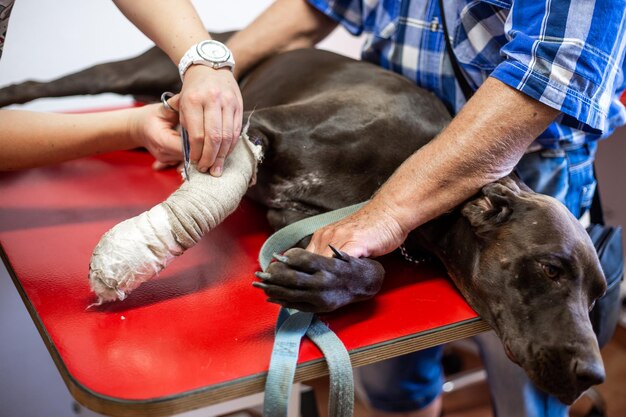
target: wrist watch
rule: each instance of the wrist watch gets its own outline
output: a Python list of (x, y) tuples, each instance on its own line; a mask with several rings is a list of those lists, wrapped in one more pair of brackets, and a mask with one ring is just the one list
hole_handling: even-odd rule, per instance
[(205, 65), (217, 69), (227, 67), (233, 72), (235, 64), (231, 51), (222, 43), (214, 40), (205, 40), (194, 45), (187, 51), (181, 59), (178, 67), (180, 76), (182, 81), (186, 71), (191, 65), (196, 64)]

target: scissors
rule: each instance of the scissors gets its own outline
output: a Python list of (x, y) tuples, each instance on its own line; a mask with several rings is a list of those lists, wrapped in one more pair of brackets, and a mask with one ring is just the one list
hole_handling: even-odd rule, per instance
[[(189, 180), (190, 153), (190, 145), (188, 132), (185, 128), (181, 126), (182, 151), (183, 155), (183, 174), (184, 180)], [(169, 105), (168, 100), (174, 96), (175, 94), (171, 92), (164, 92), (161, 96), (161, 101), (164, 107), (168, 110), (178, 113), (178, 111)]]

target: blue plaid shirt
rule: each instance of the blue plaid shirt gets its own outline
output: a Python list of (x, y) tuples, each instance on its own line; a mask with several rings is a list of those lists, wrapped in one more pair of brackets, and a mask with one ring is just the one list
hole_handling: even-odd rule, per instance
[[(614, 129), (626, 122), (626, 111), (619, 98), (626, 87), (624, 58), (626, 46), (626, 0), (452, 0), (444, 0), (446, 21), (454, 52), (467, 80), (474, 89), (478, 88), (489, 75), (537, 100), (561, 111), (561, 116), (536, 140), (543, 148), (555, 148), (568, 144), (576, 145), (608, 136)], [(434, 92), (455, 115), (465, 102), (446, 52), (438, 0), (308, 0), (310, 4), (342, 25), (355, 36), (365, 32), (367, 36), (362, 52), (362, 59), (404, 75), (420, 86)]]

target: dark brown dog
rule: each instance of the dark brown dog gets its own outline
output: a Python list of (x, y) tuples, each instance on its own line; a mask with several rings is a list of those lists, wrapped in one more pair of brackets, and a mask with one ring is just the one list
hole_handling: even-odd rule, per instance
[[(603, 381), (604, 373), (597, 343), (588, 316), (594, 301), (604, 293), (606, 284), (595, 250), (585, 230), (563, 205), (552, 198), (534, 193), (513, 176), (485, 186), (479, 194), (451, 212), (415, 230), (405, 244), (409, 250), (424, 249), (433, 253), (442, 261), (456, 285), (473, 308), (497, 331), (510, 358), (524, 368), (537, 385), (570, 404), (589, 386)], [(321, 51), (301, 50), (273, 58), (256, 69), (241, 86), (246, 108), (256, 107), (248, 134), (263, 142), (266, 157), (259, 169), (258, 183), (249, 194), (269, 208), (269, 220), (276, 229), (304, 217), (367, 200), (400, 163), (433, 138), (451, 119), (442, 104), (432, 95), (399, 76), (369, 64)], [(292, 249), (286, 253), (286, 261), (272, 263), (260, 286), (276, 302), (303, 310), (329, 311), (351, 302), (371, 297), (379, 288), (383, 273), (379, 264), (369, 259), (331, 259), (313, 255), (301, 249)]]
[[(414, 231), (405, 244), (410, 251), (425, 249), (435, 254), (444, 264), (452, 279), (472, 307), (497, 331), (510, 358), (524, 368), (536, 385), (571, 404), (587, 387), (604, 381), (604, 369), (587, 312), (607, 287), (593, 246), (583, 227), (561, 204), (551, 198), (534, 193), (512, 176), (488, 185), (463, 205)], [(259, 169), (257, 184), (248, 195), (269, 207), (268, 218), (276, 229), (299, 219), (368, 199), (404, 160), (434, 137), (451, 119), (440, 100), (400, 76), (368, 64), (318, 50), (299, 50), (276, 56), (254, 69), (241, 84), (247, 118), (253, 108), (248, 135), (263, 145), (265, 159)], [(273, 263), (258, 285), (276, 302), (303, 310), (328, 311), (371, 297), (379, 290), (384, 273), (379, 263), (370, 259), (320, 257), (296, 248), (287, 252), (281, 262)], [(94, 73), (103, 73), (106, 81), (85, 92), (101, 92), (109, 82), (108, 91), (149, 95), (154, 73), (177, 72), (168, 60), (151, 52), (126, 62), (97, 67), (64, 79), (90, 77), (86, 82), (95, 82)], [(152, 91), (154, 96), (175, 87), (178, 78), (167, 75), (170, 84), (159, 82)], [(156, 57), (161, 69), (129, 67), (138, 63), (153, 62)], [(128, 71), (142, 72), (146, 77), (129, 76)], [(115, 67), (126, 71), (120, 76), (114, 76)], [(130, 77), (138, 84), (128, 87)]]

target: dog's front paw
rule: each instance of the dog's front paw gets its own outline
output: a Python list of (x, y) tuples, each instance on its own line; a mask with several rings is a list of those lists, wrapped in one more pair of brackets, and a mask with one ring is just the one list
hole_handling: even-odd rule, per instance
[(358, 258), (352, 257), (342, 252), (337, 252), (335, 257), (331, 258), (315, 254), (299, 248), (293, 248), (281, 255), (274, 255), (276, 262), (271, 263), (266, 272), (260, 272), (255, 275), (262, 281), (253, 283), (253, 285), (263, 290), (268, 297), (268, 301), (287, 307), (309, 312), (329, 312), (351, 303), (368, 299), (372, 297), (380, 290), (384, 277), (384, 270), (380, 262), (367, 258)]

